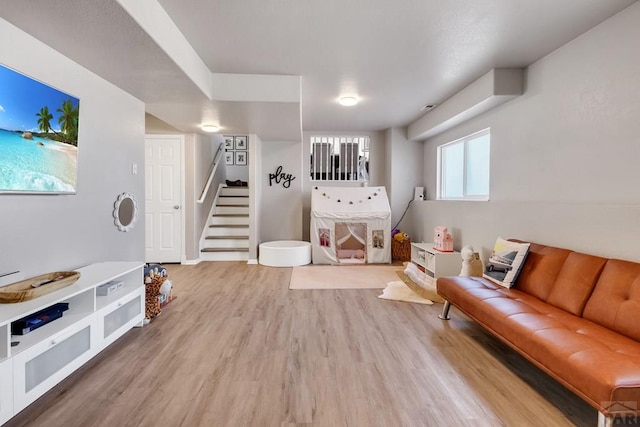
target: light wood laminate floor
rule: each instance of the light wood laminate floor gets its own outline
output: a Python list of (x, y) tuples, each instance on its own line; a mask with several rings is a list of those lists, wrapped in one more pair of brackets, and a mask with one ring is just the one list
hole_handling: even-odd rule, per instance
[(452, 308), (452, 321), (446, 322), (437, 318), (441, 305), (428, 306), (377, 299), (380, 290), (288, 290), (291, 268), (274, 268), (235, 262), (203, 262), (196, 266), (168, 266), (177, 297), (150, 325), (133, 330), (9, 422), (6, 426), (295, 426), (302, 425), (325, 426), (596, 426), (596, 411)]

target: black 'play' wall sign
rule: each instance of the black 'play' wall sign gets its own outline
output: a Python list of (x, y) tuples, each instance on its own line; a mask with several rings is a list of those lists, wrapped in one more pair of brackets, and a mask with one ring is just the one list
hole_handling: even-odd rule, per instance
[(291, 182), (296, 178), (291, 174), (286, 174), (282, 172), (283, 167), (279, 165), (274, 173), (269, 173), (269, 185), (272, 186), (274, 182), (277, 184), (281, 183), (281, 181), (284, 188), (290, 188)]

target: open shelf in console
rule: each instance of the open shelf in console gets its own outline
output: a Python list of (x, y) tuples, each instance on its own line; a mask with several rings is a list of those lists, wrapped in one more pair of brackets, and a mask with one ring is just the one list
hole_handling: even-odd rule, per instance
[(134, 290), (140, 288), (142, 284), (139, 272), (137, 271), (133, 271), (120, 276), (115, 280), (122, 283), (122, 287), (110, 294), (102, 296), (97, 294), (98, 290), (98, 287), (95, 288), (96, 296), (96, 311), (100, 311), (102, 309), (119, 300), (123, 297), (129, 294)]
[(62, 317), (54, 320), (47, 324), (24, 335), (11, 335), (11, 342), (17, 342), (19, 343), (11, 348), (11, 355), (14, 356), (43, 341), (54, 337), (62, 331), (86, 317), (94, 312), (94, 299), (92, 290), (85, 290), (85, 291), (59, 302), (69, 303), (68, 310), (64, 311)]

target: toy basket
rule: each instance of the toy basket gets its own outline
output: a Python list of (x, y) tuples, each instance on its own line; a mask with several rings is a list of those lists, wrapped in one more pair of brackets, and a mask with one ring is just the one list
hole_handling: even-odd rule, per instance
[(406, 239), (401, 242), (395, 239), (392, 239), (391, 252), (392, 256), (392, 260), (403, 261), (410, 261), (411, 255), (411, 239)]

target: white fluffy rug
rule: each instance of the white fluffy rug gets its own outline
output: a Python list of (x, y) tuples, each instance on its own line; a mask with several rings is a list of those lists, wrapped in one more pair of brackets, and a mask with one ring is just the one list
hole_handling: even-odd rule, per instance
[(385, 289), (384, 289), (382, 294), (377, 298), (399, 301), (432, 305), (433, 303), (431, 300), (423, 298), (412, 290), (402, 281), (394, 281), (389, 283)]

